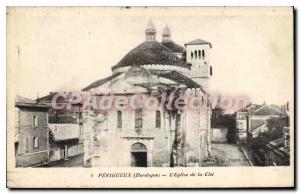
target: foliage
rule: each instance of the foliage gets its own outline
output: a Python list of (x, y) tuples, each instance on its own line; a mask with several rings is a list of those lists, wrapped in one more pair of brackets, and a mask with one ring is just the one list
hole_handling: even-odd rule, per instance
[(221, 124), (222, 126), (222, 116), (224, 112), (224, 110), (223, 109), (219, 107), (214, 107), (216, 108), (212, 109), (211, 122), (211, 126), (212, 128), (216, 128), (220, 127)]
[(283, 136), (283, 129), (275, 129), (273, 130), (272, 130), (262, 133), (259, 134), (258, 137), (254, 138), (248, 140), (248, 145), (253, 151), (257, 151), (262, 148), (263, 150), (265, 147), (269, 142), (279, 138)]
[(233, 114), (223, 114), (224, 110), (218, 107), (216, 107), (212, 112), (211, 123), (211, 127), (214, 128), (227, 128), (227, 142), (230, 143), (235, 143), (236, 141), (236, 124), (235, 115)]
[(284, 126), (288, 126), (289, 123), (288, 118), (289, 117), (281, 117), (277, 118), (271, 118), (267, 120), (267, 126), (269, 130), (273, 130), (275, 129), (279, 130), (284, 128)]

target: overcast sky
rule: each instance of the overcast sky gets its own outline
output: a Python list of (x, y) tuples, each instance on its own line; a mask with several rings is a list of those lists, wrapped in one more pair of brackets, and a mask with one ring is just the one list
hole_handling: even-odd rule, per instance
[(282, 104), (291, 98), (293, 90), (293, 42), (291, 10), (275, 8), (262, 9), (206, 8), (198, 9), (160, 8), (133, 8), (129, 9), (111, 8), (76, 8), (8, 8), (7, 30), (8, 74), (9, 72), (8, 88), (12, 92), (26, 97), (35, 98), (38, 91), (40, 96), (47, 95), (50, 91), (67, 90), (80, 90), (94, 81), (110, 75), (112, 67), (133, 48), (145, 40), (144, 29), (150, 17), (157, 28), (157, 40), (161, 41), (162, 28), (167, 24), (171, 29), (173, 41), (182, 45), (186, 42), (199, 38), (212, 43), (211, 56), (210, 62), (213, 67), (213, 75), (210, 86), (213, 91), (225, 95), (248, 95), (253, 102), (260, 103), (264, 102)]

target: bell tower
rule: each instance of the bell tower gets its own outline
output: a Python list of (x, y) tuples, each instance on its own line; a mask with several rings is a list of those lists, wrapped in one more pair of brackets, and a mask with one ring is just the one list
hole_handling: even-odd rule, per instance
[(212, 47), (211, 43), (200, 39), (196, 39), (185, 44), (186, 52), (186, 62), (190, 64), (191, 64), (191, 75), (192, 79), (202, 86), (206, 91), (209, 89), (209, 84), (210, 78), (212, 75), (212, 68), (210, 65), (210, 50)]

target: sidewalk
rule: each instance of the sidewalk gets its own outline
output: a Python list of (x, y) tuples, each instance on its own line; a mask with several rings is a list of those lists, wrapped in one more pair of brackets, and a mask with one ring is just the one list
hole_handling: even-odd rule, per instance
[(83, 167), (84, 163), (83, 156), (83, 154), (81, 154), (79, 155), (73, 156), (66, 159), (56, 161), (48, 163), (49, 164), (45, 164), (38, 167)]

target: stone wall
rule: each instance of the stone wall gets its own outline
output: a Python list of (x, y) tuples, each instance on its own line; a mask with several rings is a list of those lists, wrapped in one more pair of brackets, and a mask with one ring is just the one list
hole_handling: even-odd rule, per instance
[(226, 143), (227, 141), (227, 133), (228, 129), (226, 128), (213, 128), (212, 131), (211, 142), (214, 143)]
[(44, 150), (46, 151), (37, 152), (28, 154), (18, 155), (16, 157), (16, 167), (27, 167), (37, 165), (43, 164), (48, 162), (48, 150)]

